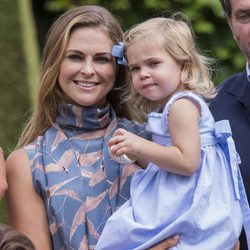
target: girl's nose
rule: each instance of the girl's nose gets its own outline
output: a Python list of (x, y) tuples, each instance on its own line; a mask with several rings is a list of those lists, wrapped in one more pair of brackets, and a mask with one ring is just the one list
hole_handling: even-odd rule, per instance
[(150, 77), (150, 74), (147, 69), (143, 69), (143, 67), (140, 71), (140, 78), (143, 79)]

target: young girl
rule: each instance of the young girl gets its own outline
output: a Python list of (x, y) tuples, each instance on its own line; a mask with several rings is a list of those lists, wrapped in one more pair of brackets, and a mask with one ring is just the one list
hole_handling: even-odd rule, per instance
[[(236, 244), (242, 228), (243, 220), (246, 227), (247, 236), (249, 241), (249, 209), (238, 166), (239, 160), (232, 138), (229, 124), (226, 120), (215, 123), (207, 105), (203, 98), (211, 98), (216, 94), (208, 72), (209, 59), (199, 54), (194, 41), (192, 30), (186, 22), (175, 15), (171, 18), (160, 17), (151, 19), (134, 27), (125, 34), (125, 51), (132, 82), (130, 102), (145, 112), (149, 112), (147, 130), (152, 133), (153, 142), (139, 137), (123, 129), (118, 129), (109, 143), (112, 153), (118, 156), (125, 154), (134, 158), (146, 160), (150, 162), (145, 170), (139, 170), (133, 177), (131, 184), (131, 199), (127, 202), (109, 219), (99, 240), (96, 249), (120, 250), (125, 249), (147, 249), (156, 243), (171, 235), (180, 234), (181, 238), (180, 243), (172, 249), (212, 250), (232, 249)], [(115, 56), (117, 51), (123, 45), (119, 45), (114, 51)], [(159, 107), (156, 112), (151, 112), (155, 107)]]

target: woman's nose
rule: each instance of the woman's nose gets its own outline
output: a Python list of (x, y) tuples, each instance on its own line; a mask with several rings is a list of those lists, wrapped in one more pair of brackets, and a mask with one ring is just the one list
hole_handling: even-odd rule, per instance
[(87, 75), (93, 75), (95, 71), (94, 72), (94, 68), (92, 62), (84, 62), (84, 63), (81, 68), (81, 73)]

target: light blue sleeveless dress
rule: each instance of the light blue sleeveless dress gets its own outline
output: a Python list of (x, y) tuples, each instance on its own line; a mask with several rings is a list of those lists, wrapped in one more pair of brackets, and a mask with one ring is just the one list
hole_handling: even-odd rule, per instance
[(201, 155), (199, 167), (195, 173), (190, 177), (173, 174), (159, 168), (150, 162), (145, 171), (140, 170), (133, 176), (131, 184), (131, 198), (116, 212), (109, 219), (96, 246), (96, 250), (118, 250), (146, 249), (171, 236), (179, 234), (181, 238), (180, 243), (171, 249), (194, 250), (231, 250), (239, 237), (243, 224), (243, 220), (249, 238), (249, 209), (238, 165), (239, 159), (234, 146), (228, 121), (215, 122), (204, 100), (199, 96), (190, 92), (177, 92), (167, 103), (162, 113), (153, 112), (148, 115), (148, 121), (147, 130), (152, 133), (153, 141), (164, 146), (172, 145), (168, 127), (167, 118), (171, 106), (178, 98), (187, 98), (196, 104), (200, 109), (201, 116), (199, 123), (199, 127), (201, 138)]

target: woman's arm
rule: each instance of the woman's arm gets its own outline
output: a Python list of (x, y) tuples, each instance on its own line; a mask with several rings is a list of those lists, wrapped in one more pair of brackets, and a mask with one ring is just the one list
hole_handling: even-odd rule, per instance
[(240, 250), (240, 241), (238, 240), (236, 244), (232, 250)]
[(5, 164), (4, 155), (2, 150), (0, 146), (0, 200), (3, 197), (7, 189), (8, 185), (7, 186), (6, 175), (6, 168)]
[(45, 250), (52, 249), (51, 244), (51, 239), (44, 204), (42, 200), (35, 190), (33, 186), (31, 171), (28, 158), (26, 153), (24, 149), (18, 149), (11, 154), (8, 158), (6, 162), (7, 180), (9, 186), (7, 193), (7, 207), (8, 223), (15, 228), (28, 237), (34, 244), (37, 250)]

